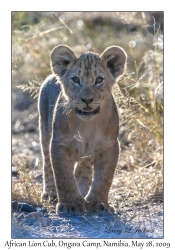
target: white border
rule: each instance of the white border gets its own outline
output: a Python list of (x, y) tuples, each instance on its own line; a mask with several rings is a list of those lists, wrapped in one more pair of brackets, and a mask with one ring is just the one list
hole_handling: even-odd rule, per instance
[(25, 1), (15, 0), (11, 1), (7, 0), (5, 1), (1, 1), (0, 29), (1, 33), (0, 40), (1, 62), (0, 66), (1, 82), (0, 111), (1, 116), (0, 123), (0, 128), (1, 148), (0, 146), (1, 161), (0, 188), (1, 186), (0, 219), (0, 246), (4, 247), (4, 240), (11, 240), (11, 197), (11, 182), (10, 178), (11, 174), (11, 11), (62, 11), (143, 11), (164, 11), (165, 23), (165, 40), (165, 54), (165, 74), (164, 101), (165, 105), (164, 126), (164, 152), (165, 188), (165, 198), (164, 241), (172, 243), (170, 249), (175, 249), (172, 244), (175, 242), (174, 235), (174, 198), (175, 188), (174, 183), (175, 169), (174, 156), (175, 152), (174, 148), (175, 142), (175, 110), (175, 96), (174, 63), (174, 8), (173, 1), (168, 2), (147, 0), (147, 1), (130, 0), (120, 1), (93, 1), (77, 1), (76, 5), (74, 1), (70, 1), (66, 0), (61, 3), (57, 0), (47, 1)]

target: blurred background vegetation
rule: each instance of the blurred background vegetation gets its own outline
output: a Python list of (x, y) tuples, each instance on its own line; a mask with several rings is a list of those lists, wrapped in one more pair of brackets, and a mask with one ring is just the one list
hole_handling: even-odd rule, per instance
[(121, 153), (110, 195), (110, 202), (121, 205), (125, 202), (147, 201), (162, 202), (163, 198), (163, 12), (12, 12), (12, 168), (12, 199), (28, 202), (35, 205), (43, 205), (40, 196), (42, 185), (42, 165), (38, 134), (38, 122), (37, 99), (39, 88), (45, 77), (51, 73), (50, 66), (50, 51), (59, 44), (65, 44), (71, 47), (77, 54), (90, 50), (100, 54), (107, 46), (116, 45), (123, 47), (128, 56), (127, 72), (113, 90), (120, 112), (120, 135)]

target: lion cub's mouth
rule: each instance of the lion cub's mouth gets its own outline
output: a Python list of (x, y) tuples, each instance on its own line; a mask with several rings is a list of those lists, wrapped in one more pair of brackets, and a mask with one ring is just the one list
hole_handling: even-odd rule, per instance
[(100, 107), (99, 107), (95, 109), (89, 108), (91, 107), (86, 107), (82, 109), (78, 109), (76, 106), (75, 110), (77, 114), (82, 115), (93, 115), (99, 113), (100, 109)]

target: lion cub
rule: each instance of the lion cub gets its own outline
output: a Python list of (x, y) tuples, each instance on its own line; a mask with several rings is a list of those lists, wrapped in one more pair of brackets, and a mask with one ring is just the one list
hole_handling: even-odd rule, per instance
[(113, 86), (120, 77), (125, 71), (127, 57), (125, 51), (121, 48), (117, 46), (108, 47), (101, 55), (91, 52), (86, 52), (78, 56), (67, 46), (60, 45), (54, 48), (51, 54), (51, 66), (53, 74), (48, 77), (41, 86), (39, 98), (39, 109), (40, 137), (43, 160), (43, 192), (42, 197), (52, 199), (58, 196), (58, 203), (56, 207), (56, 212), (75, 212), (75, 214), (79, 214), (91, 211), (97, 210), (114, 212), (114, 208), (108, 204), (108, 195), (117, 163), (119, 154), (119, 145), (117, 140), (119, 127), (119, 119), (116, 105), (111, 92)]

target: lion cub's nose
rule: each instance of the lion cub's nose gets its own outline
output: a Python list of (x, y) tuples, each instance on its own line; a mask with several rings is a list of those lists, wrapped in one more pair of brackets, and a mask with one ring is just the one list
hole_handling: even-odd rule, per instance
[(81, 99), (84, 103), (89, 104), (92, 102), (93, 102), (94, 98), (85, 99), (81, 98)]

